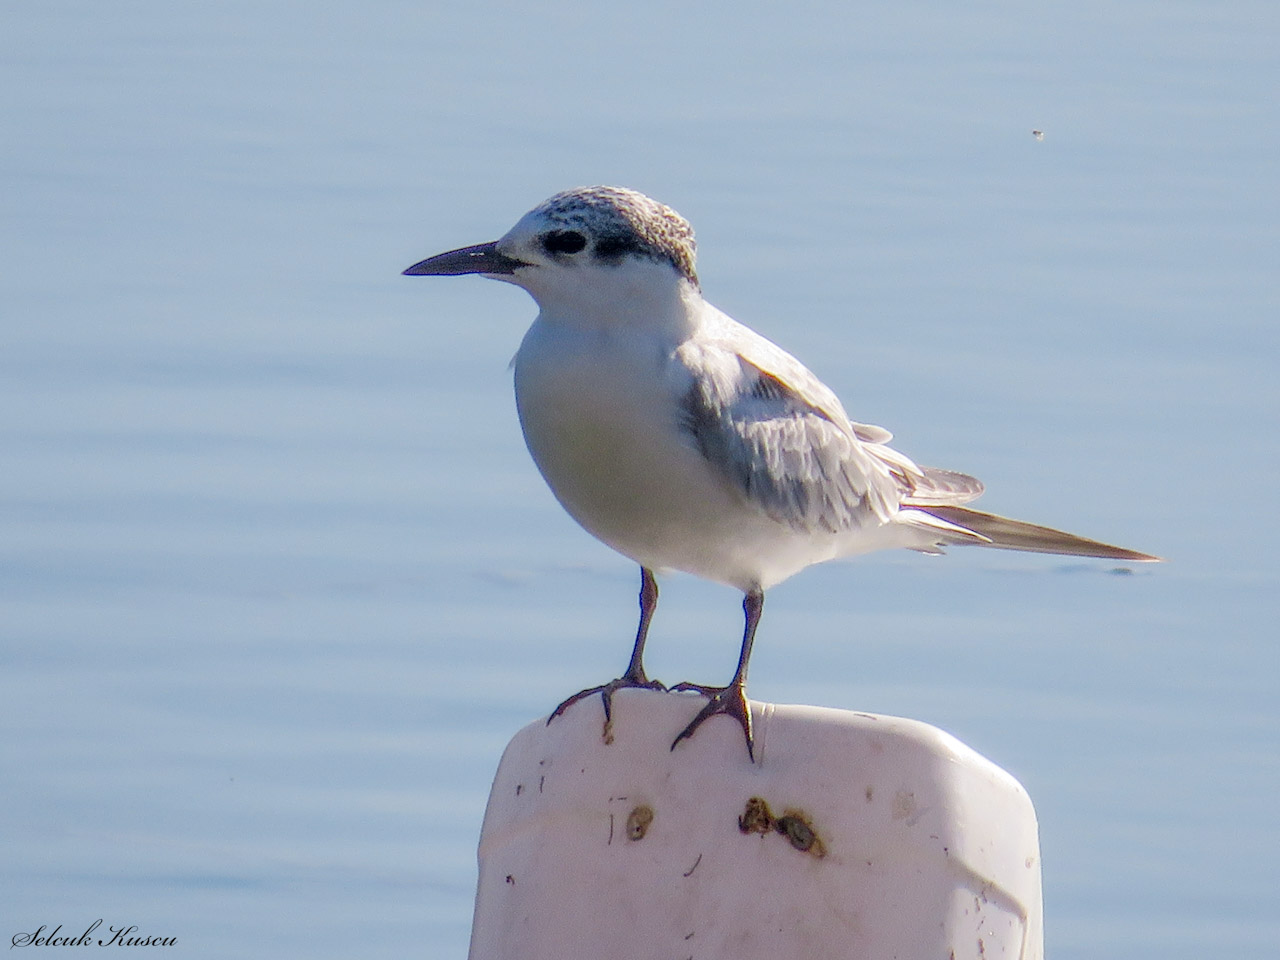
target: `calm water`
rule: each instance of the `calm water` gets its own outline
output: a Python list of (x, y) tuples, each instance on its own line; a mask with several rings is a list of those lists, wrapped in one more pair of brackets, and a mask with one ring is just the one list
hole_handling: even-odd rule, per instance
[[(534, 309), (519, 290), (478, 280), (410, 281), (397, 271), (432, 252), (493, 238), (552, 191), (587, 182), (627, 183), (674, 204), (698, 227), (707, 296), (809, 361), (860, 419), (889, 426), (912, 457), (981, 475), (989, 508), (1159, 553), (1174, 561), (1154, 570), (969, 550), (944, 559), (892, 554), (813, 569), (772, 592), (753, 667), (753, 696), (914, 716), (954, 732), (1025, 782), (1041, 815), (1048, 949), (1054, 958), (1271, 958), (1280, 934), (1280, 702), (1276, 669), (1277, 525), (1266, 497), (1280, 468), (1278, 9), (1270, 3), (899, 4), (890, 9), (663, 4), (584, 15), (578, 6), (140, 2), (8, 4), (0, 25), (0, 801), (0, 934), (134, 922), (189, 957), (464, 957), (469, 932), (475, 844), (490, 778), (506, 739), (569, 692), (618, 673), (633, 629), (635, 571), (564, 518), (522, 450), (505, 365)], [(727, 677), (736, 651), (738, 599), (730, 590), (671, 577), (652, 637), (652, 672), (667, 679)]]

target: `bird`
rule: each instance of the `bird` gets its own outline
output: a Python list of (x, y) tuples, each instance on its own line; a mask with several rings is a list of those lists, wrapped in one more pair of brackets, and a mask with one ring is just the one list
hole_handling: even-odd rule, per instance
[(609, 740), (613, 694), (625, 688), (667, 689), (647, 676), (642, 657), (658, 597), (657, 570), (683, 571), (742, 591), (744, 626), (736, 670), (726, 686), (680, 683), (670, 689), (703, 695), (707, 702), (670, 744), (673, 750), (713, 716), (726, 715), (739, 723), (754, 763), (752, 720), (745, 692), (749, 661), (767, 590), (814, 563), (898, 547), (934, 555), (955, 544), (1146, 563), (1161, 558), (970, 508), (984, 484), (963, 473), (919, 465), (890, 446), (890, 431), (851, 420), (834, 392), (794, 356), (705, 301), (696, 267), (696, 244), (691, 224), (670, 207), (630, 188), (592, 185), (559, 192), (528, 212), (501, 239), (440, 253), (402, 271), (409, 276), (476, 275), (517, 285), (531, 295), (539, 309), (512, 362), (518, 416), (530, 455), (558, 501), (585, 530), (641, 567), (640, 618), (629, 662), (619, 678), (575, 693), (550, 713), (548, 724), (584, 698), (601, 695)]

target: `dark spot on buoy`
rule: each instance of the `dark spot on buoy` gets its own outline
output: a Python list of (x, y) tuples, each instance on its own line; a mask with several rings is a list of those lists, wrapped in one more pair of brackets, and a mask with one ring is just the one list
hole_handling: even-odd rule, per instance
[(768, 833), (772, 828), (773, 819), (767, 803), (760, 797), (752, 797), (747, 802), (743, 814), (739, 816), (738, 821), (739, 830), (744, 833)]
[(635, 841), (642, 840), (654, 818), (654, 811), (647, 805), (639, 805), (632, 810), (627, 819), (626, 832), (629, 840)]
[(777, 820), (776, 828), (778, 832), (788, 837), (793, 847), (803, 852), (811, 851), (817, 841), (817, 837), (810, 825), (800, 817), (792, 815), (785, 815)]
[(754, 833), (765, 834), (775, 832), (786, 837), (793, 848), (820, 858), (825, 857), (825, 847), (808, 816), (799, 810), (787, 809), (780, 818), (774, 816), (766, 801), (759, 797), (753, 797), (748, 800), (743, 813), (738, 818), (739, 830), (745, 834)]

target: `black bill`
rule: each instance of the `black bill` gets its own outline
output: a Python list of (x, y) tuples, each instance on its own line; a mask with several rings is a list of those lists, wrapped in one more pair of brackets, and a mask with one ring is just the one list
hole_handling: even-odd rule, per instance
[(403, 271), (403, 275), (416, 276), (452, 276), (472, 274), (501, 275), (512, 275), (517, 268), (528, 265), (522, 261), (498, 253), (496, 242), (489, 242), (442, 253), (419, 262)]

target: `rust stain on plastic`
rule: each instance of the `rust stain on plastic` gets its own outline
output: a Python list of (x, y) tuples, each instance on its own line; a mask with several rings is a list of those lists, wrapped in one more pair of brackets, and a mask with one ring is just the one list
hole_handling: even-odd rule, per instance
[(743, 812), (738, 818), (738, 829), (745, 834), (753, 833), (766, 834), (774, 832), (786, 837), (793, 848), (818, 858), (825, 857), (825, 847), (809, 816), (802, 811), (792, 808), (786, 809), (781, 816), (774, 816), (767, 802), (761, 797), (751, 797), (747, 802)]
[(761, 797), (751, 797), (747, 802), (743, 813), (738, 819), (738, 825), (741, 832), (746, 833), (758, 832), (764, 834), (772, 830), (773, 818), (767, 804)]
[(629, 840), (636, 841), (643, 839), (654, 817), (654, 813), (651, 807), (642, 804), (634, 808), (628, 816), (626, 824), (626, 834)]

